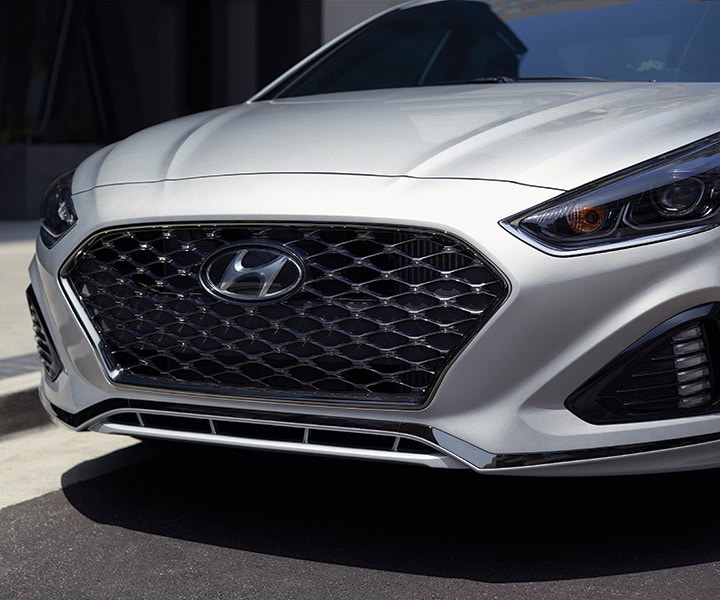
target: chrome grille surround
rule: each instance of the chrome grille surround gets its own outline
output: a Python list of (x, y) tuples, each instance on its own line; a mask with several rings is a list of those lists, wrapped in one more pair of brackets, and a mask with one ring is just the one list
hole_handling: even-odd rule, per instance
[[(413, 407), (423, 406), (451, 361), (507, 296), (509, 287), (501, 276), (465, 243), (447, 234), (425, 229), (345, 225), (269, 224), (178, 224), (104, 230), (86, 241), (62, 269), (61, 277), (74, 305), (80, 308), (111, 379), (121, 384), (267, 399)], [(275, 302), (239, 303), (212, 296), (199, 281), (205, 260), (220, 250), (250, 243), (270, 244), (287, 249), (304, 261), (305, 280), (294, 293)]]

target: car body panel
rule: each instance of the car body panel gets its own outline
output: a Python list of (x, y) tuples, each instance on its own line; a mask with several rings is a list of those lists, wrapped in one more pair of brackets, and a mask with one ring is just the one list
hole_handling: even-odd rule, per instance
[(511, 181), (564, 191), (715, 133), (720, 116), (720, 85), (711, 83), (529, 83), (354, 92), (253, 103), (179, 119), (141, 131), (104, 153), (90, 174), (79, 172), (75, 189), (86, 190), (95, 186), (258, 173), (324, 173), (435, 178), (470, 178)]

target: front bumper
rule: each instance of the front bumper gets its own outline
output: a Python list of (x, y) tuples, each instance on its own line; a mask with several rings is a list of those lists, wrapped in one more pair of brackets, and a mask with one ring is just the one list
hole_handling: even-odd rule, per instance
[(382, 461), (437, 468), (469, 468), (478, 472), (503, 475), (554, 476), (616, 475), (689, 470), (716, 467), (720, 444), (720, 433), (679, 439), (582, 450), (516, 454), (492, 454), (434, 428), (422, 425), (347, 419), (319, 419), (313, 416), (188, 406), (158, 402), (141, 402), (123, 399), (107, 400), (73, 416), (43, 398), (43, 403), (55, 422), (81, 430), (85, 429), (101, 433), (127, 435), (140, 438), (215, 445), (247, 449), (352, 459)]
[[(134, 185), (136, 195), (128, 200), (127, 189), (103, 188), (75, 200), (82, 217), (76, 227), (51, 251), (41, 247), (31, 269), (31, 283), (63, 370), (54, 380), (46, 376), (41, 388), (42, 400), (54, 418), (75, 428), (150, 437), (403, 462), (436, 466), (464, 466), (484, 472), (562, 475), (640, 473), (720, 466), (717, 437), (720, 430), (720, 416), (711, 414), (645, 422), (591, 424), (568, 411), (564, 402), (573, 392), (627, 348), (663, 322), (693, 307), (714, 302), (720, 297), (720, 273), (713, 267), (719, 244), (716, 232), (620, 251), (569, 258), (548, 256), (516, 239), (497, 224), (501, 218), (552, 193), (496, 182), (382, 182), (369, 181), (352, 189), (362, 197), (340, 216), (334, 203), (337, 180), (325, 191), (315, 178), (290, 175), (296, 191), (314, 200), (300, 205), (307, 211), (301, 216), (278, 196), (269, 195), (262, 214), (246, 218), (266, 222), (348, 222), (425, 227), (446, 231), (471, 245), (509, 280), (511, 295), (453, 361), (425, 405), (411, 408), (315, 405), (196, 391), (164, 390), (112, 381), (88, 332), (61, 287), (58, 275), (67, 257), (99, 228), (130, 224), (211, 221), (243, 219), (228, 201), (219, 201), (211, 214), (193, 201), (197, 193), (227, 199), (224, 179)], [(247, 183), (246, 194), (259, 193), (255, 187), (278, 185), (277, 176), (258, 177), (233, 184)], [(489, 202), (478, 209), (477, 196), (507, 198), (507, 203)], [(442, 206), (430, 200), (437, 192), (453, 200)]]

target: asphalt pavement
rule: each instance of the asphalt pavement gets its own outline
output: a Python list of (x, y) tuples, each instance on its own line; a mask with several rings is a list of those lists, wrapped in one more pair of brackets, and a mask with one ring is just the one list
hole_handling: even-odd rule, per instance
[(37, 388), (41, 377), (39, 360), (36, 351), (32, 325), (25, 298), (25, 290), (29, 284), (28, 267), (32, 259), (39, 223), (35, 221), (0, 221), (0, 279), (3, 297), (3, 308), (0, 313), (0, 437), (46, 424), (48, 420), (37, 398)]

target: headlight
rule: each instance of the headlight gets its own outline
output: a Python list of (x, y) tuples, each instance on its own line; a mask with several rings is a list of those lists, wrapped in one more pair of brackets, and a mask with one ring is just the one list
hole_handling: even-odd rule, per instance
[(587, 253), (662, 240), (712, 228), (720, 225), (720, 135), (712, 137), (561, 195), (531, 210), (509, 218), (500, 224), (527, 241), (551, 253), (564, 254)]
[(71, 171), (60, 176), (49, 187), (43, 199), (42, 208), (42, 220), (41, 237), (47, 248), (53, 245), (77, 222), (77, 217), (71, 197), (73, 175), (75, 171)]

